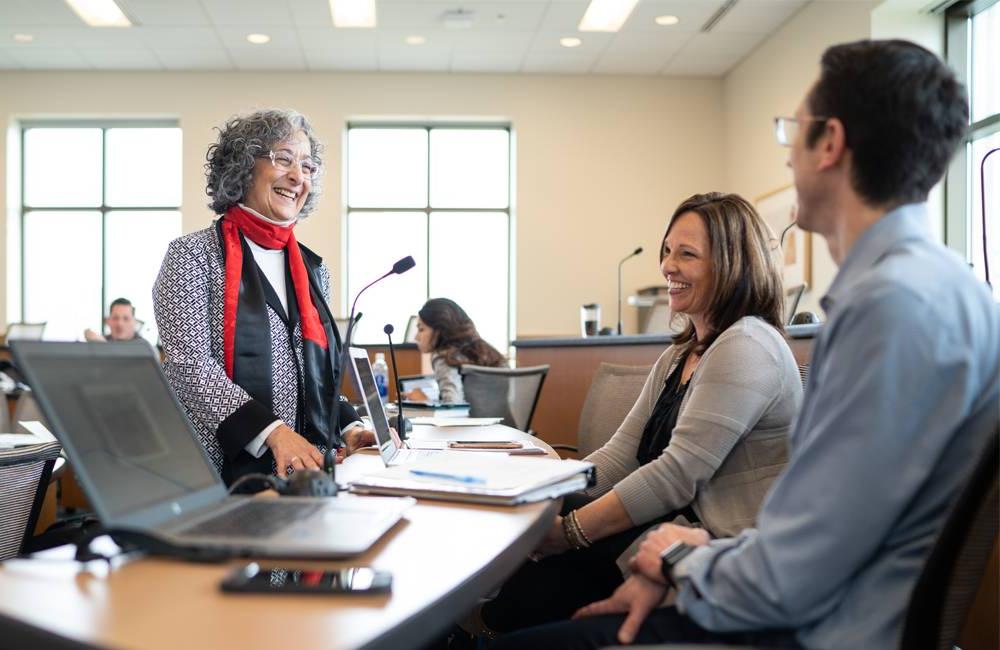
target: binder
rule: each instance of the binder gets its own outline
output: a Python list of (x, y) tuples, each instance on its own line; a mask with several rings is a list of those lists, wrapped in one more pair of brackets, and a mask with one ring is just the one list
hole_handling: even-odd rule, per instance
[(402, 495), (430, 499), (497, 505), (516, 505), (554, 498), (592, 486), (596, 481), (596, 469), (592, 463), (582, 461), (502, 456), (491, 454), (470, 454), (459, 462), (450, 457), (432, 456), (414, 463), (394, 466), (365, 476), (353, 482), (350, 487), (352, 492), (363, 494)]

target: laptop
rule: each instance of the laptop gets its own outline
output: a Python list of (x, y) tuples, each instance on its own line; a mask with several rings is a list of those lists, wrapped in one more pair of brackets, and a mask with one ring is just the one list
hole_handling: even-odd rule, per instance
[(441, 441), (435, 446), (432, 440), (421, 444), (434, 447), (417, 449), (406, 447), (391, 428), (378, 392), (367, 351), (360, 348), (351, 347), (348, 351), (357, 392), (363, 396), (365, 406), (371, 420), (380, 454), (386, 467), (397, 465), (408, 464), (427, 457), (444, 455), (462, 458), (462, 452), (449, 452), (444, 449), (445, 442)]
[(396, 523), (413, 500), (360, 499), (347, 494), (332, 498), (230, 496), (170, 387), (150, 346), (125, 343), (54, 343), (18, 341), (11, 345), (16, 364), (23, 372), (51, 428), (63, 446), (77, 476), (106, 530), (140, 533), (185, 554), (228, 554), (296, 558), (337, 558), (355, 555), (366, 550)]

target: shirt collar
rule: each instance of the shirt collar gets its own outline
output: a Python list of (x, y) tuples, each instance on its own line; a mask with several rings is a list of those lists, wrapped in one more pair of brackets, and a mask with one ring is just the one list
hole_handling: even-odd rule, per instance
[(858, 239), (847, 253), (828, 291), (820, 300), (820, 304), (828, 316), (831, 309), (847, 295), (857, 280), (881, 258), (884, 254), (898, 243), (910, 238), (927, 238), (929, 234), (927, 221), (928, 216), (926, 203), (915, 203), (901, 206), (889, 211), (869, 227)]
[(274, 220), (265, 216), (241, 203), (238, 203), (239, 207), (255, 217), (273, 225), (283, 228), (288, 228), (294, 226), (298, 221), (290, 221), (292, 222)]

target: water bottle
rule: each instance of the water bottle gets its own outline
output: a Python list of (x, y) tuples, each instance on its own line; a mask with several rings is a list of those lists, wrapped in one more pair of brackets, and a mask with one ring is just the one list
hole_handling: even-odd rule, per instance
[(374, 380), (380, 397), (383, 403), (387, 401), (388, 397), (389, 376), (388, 367), (383, 353), (376, 353), (375, 361), (372, 365), (372, 371), (374, 376)]

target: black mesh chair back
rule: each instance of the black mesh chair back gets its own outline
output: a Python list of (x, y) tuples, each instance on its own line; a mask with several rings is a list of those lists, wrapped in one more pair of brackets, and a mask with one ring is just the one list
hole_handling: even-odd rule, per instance
[(503, 424), (528, 432), (549, 365), (544, 365), (511, 369), (507, 368), (495, 368), (468, 364), (461, 367), (465, 397), (470, 406), (470, 417), (503, 417)]
[(0, 450), (0, 561), (15, 557), (22, 552), (32, 537), (55, 461), (62, 447), (56, 441), (43, 444)]

